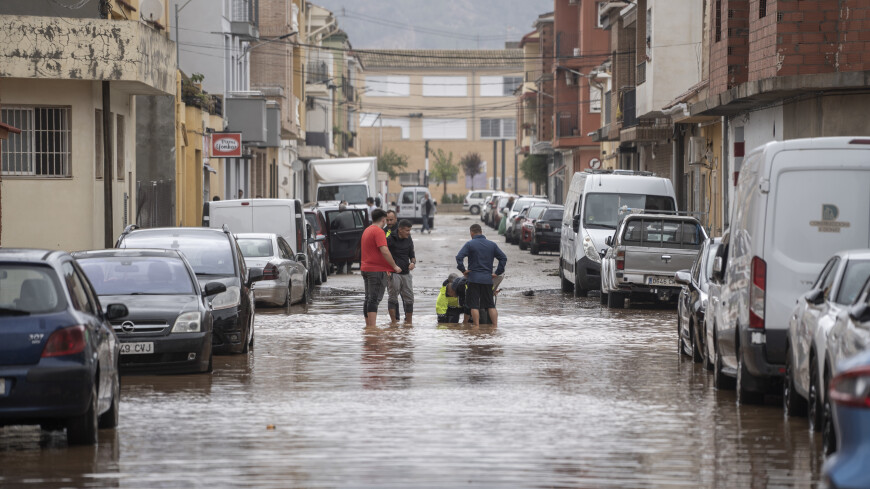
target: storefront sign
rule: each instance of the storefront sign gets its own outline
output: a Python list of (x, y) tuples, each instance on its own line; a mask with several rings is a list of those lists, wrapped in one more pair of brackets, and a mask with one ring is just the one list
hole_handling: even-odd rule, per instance
[(227, 158), (238, 158), (242, 156), (241, 133), (212, 133), (209, 155), (210, 157)]

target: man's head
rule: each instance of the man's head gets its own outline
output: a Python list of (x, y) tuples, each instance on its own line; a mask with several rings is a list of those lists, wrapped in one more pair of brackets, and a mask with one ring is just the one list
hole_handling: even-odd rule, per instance
[(470, 233), (472, 237), (478, 235), (482, 234), (482, 229), (480, 225), (478, 224), (474, 224), (470, 226)]
[(398, 223), (398, 235), (400, 239), (405, 239), (409, 237), (412, 229), (412, 223), (408, 220), (404, 219)]
[(241, 198), (243, 197), (244, 193), (242, 189), (239, 189), (238, 192), (238, 197)]
[(369, 206), (374, 205), (374, 199), (372, 197), (368, 197), (366, 200), (366, 202)]
[(453, 283), (458, 277), (459, 279), (459, 274), (455, 273), (451, 273), (448, 277), (446, 283), (446, 294), (451, 297), (456, 297), (457, 295), (456, 291), (453, 288)]
[(397, 221), (397, 216), (395, 211), (391, 210), (389, 210), (386, 214), (386, 222), (388, 227), (391, 228), (395, 226)]
[(386, 216), (386, 212), (381, 209), (375, 209), (372, 213), (372, 224), (380, 226), (383, 226)]

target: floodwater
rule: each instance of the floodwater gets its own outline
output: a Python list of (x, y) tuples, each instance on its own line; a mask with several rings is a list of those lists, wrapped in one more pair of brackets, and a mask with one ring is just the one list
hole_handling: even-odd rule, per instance
[(359, 274), (332, 276), (316, 293), (313, 305), (258, 311), (253, 354), (215, 357), (213, 375), (123, 377), (120, 428), (102, 432), (98, 447), (68, 447), (63, 433), (42, 432), (36, 427), (0, 427), (0, 487), (372, 487), (815, 487), (819, 482), (822, 454), (818, 436), (811, 436), (805, 419), (784, 419), (778, 398), (770, 398), (765, 406), (736, 406), (734, 391), (715, 391), (710, 374), (677, 354), (675, 310), (637, 307), (613, 311), (599, 306), (597, 296), (579, 300), (558, 292), (557, 255), (534, 257), (498, 240), (509, 256), (508, 273), (499, 299), (499, 329), (436, 325), (434, 303), (439, 284), (453, 268), (453, 254), (467, 237), (467, 226), (478, 220), (463, 216), (438, 216), (437, 229), (430, 235), (414, 234), (420, 265), (415, 272), (416, 311), (413, 326), (388, 326), (385, 298), (378, 327), (365, 329), (361, 305), (362, 281)]

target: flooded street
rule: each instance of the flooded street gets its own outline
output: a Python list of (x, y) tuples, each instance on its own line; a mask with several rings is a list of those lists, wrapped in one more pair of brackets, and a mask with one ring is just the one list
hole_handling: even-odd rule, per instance
[(41, 432), (37, 427), (0, 427), (0, 487), (492, 487), (816, 487), (822, 462), (820, 436), (811, 437), (805, 418), (784, 419), (779, 399), (770, 398), (765, 406), (736, 406), (734, 391), (714, 391), (711, 376), (700, 366), (678, 356), (675, 309), (637, 307), (612, 311), (601, 307), (597, 296), (579, 300), (558, 291), (557, 254), (532, 255), (506, 243), (486, 226), (483, 231), (506, 251), (509, 260), (502, 294), (498, 297), (499, 329), (436, 325), (435, 298), (442, 281), (455, 267), (454, 256), (478, 217), (438, 215), (432, 235), (414, 234), (419, 266), (413, 273), (416, 298), (413, 327), (390, 327), (384, 298), (377, 328), (365, 329), (362, 314), (362, 280), (358, 270), (351, 275), (334, 275), (315, 292), (313, 305), (282, 310), (258, 309), (253, 354), (215, 357), (213, 375), (123, 377), (120, 428), (101, 432), (98, 447), (68, 447), (62, 433)]

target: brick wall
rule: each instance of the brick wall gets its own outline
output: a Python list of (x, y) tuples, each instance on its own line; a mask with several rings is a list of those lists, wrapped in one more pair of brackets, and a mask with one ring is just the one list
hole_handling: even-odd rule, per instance
[(553, 22), (541, 23), (540, 31), (540, 42), (542, 57), (542, 74), (541, 91), (549, 96), (538, 94), (538, 110), (539, 118), (538, 122), (539, 134), (539, 141), (552, 141), (555, 136), (553, 114), (554, 110), (553, 97), (554, 89), (553, 72), (555, 47), (554, 26)]
[[(837, 51), (838, 55), (835, 61), (835, 68), (839, 71), (859, 71), (870, 70), (870, 3), (866, 0), (840, 0), (840, 7), (838, 19), (838, 42)], [(826, 22), (831, 13), (826, 12)]]
[(748, 80), (749, 43), (749, 0), (710, 0), (712, 4), (710, 23), (710, 73), (709, 78), (711, 95), (718, 94)]

